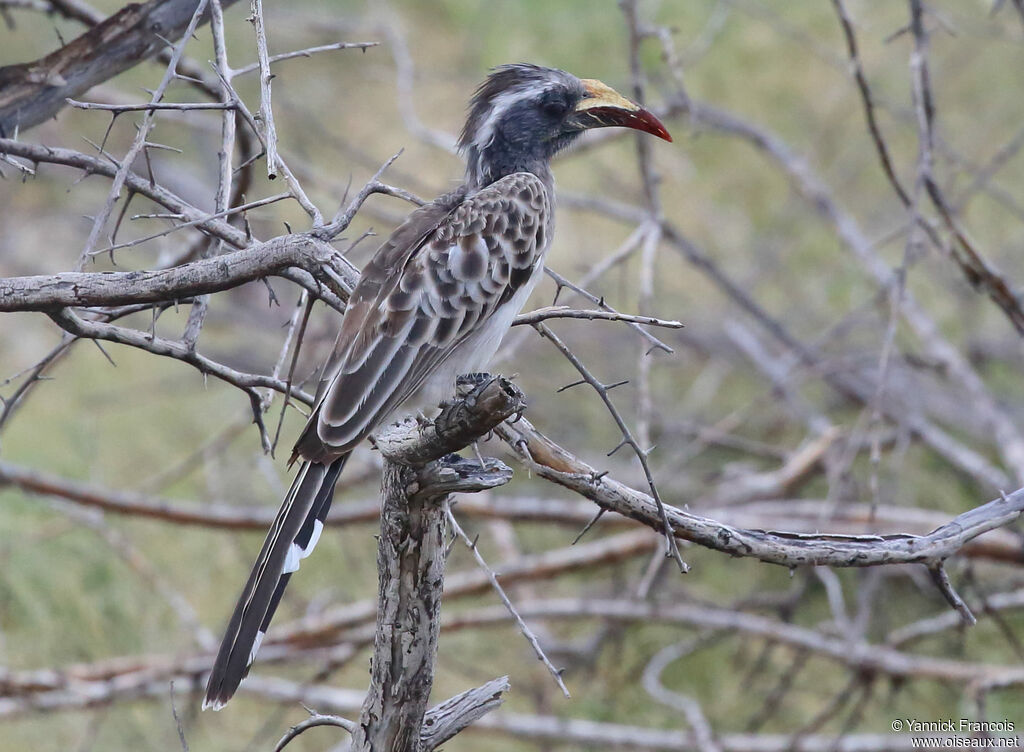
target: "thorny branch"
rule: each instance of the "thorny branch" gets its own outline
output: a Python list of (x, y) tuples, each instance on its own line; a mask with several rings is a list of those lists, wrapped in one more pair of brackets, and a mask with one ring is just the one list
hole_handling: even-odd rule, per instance
[[(914, 212), (914, 222), (920, 224), (936, 247), (948, 252), (971, 284), (986, 291), (991, 298), (1004, 312), (1018, 332), (1024, 336), (1024, 307), (1013, 286), (981, 253), (962, 228), (931, 169), (934, 132), (935, 107), (927, 58), (927, 37), (924, 21), (924, 6), (920, 0), (909, 0), (911, 15), (910, 27), (914, 45), (911, 68), (914, 97), (919, 126), (919, 142), (925, 158), (922, 176), (928, 196), (953, 239), (951, 244), (940, 239), (935, 223)], [(894, 166), (890, 151), (877, 120), (874, 99), (860, 59), (854, 25), (841, 0), (832, 0), (842, 27), (869, 130), (885, 174), (900, 201), (909, 208), (916, 202), (901, 183)]]
[(1000, 497), (962, 514), (926, 535), (891, 534), (875, 535), (801, 534), (780, 531), (742, 530), (666, 505), (659, 506), (652, 496), (629, 487), (596, 470), (547, 438), (523, 418), (513, 426), (503, 425), (496, 431), (531, 471), (592, 500), (603, 509), (625, 515), (656, 529), (662, 529), (664, 515), (674, 535), (735, 556), (750, 556), (765, 562), (791, 567), (806, 565), (852, 567), (913, 563), (937, 566), (972, 539), (1017, 520), (1024, 511), (1024, 489)]
[[(424, 718), (418, 742), (427, 751), (461, 730), (592, 748), (736, 750), (910, 750), (910, 738), (855, 732), (885, 677), (896, 691), (907, 682), (931, 679), (956, 688), (983, 719), (987, 694), (1024, 683), (1014, 622), (1004, 616), (1024, 608), (1016, 571), (1024, 561), (1018, 531), (1024, 488), (955, 515), (953, 493), (939, 500), (900, 479), (916, 450), (980, 500), (1024, 481), (1024, 436), (1013, 395), (992, 373), (1022, 368), (1018, 341), (1001, 339), (973, 309), (956, 321), (912, 282), (944, 283), (918, 251), (924, 238), (1021, 331), (1024, 319), (1016, 284), (994, 264), (1001, 247), (969, 220), (968, 201), (985, 195), (1020, 220), (1019, 199), (996, 181), (1024, 145), (1023, 130), (981, 157), (949, 142), (941, 45), (931, 43), (932, 28), (956, 25), (931, 4), (909, 0), (910, 21), (891, 42), (910, 45), (910, 97), (905, 108), (877, 92), (891, 91), (842, 0), (832, 0), (846, 50), (816, 39), (785, 14), (746, 0), (718, 4), (696, 42), (676, 48), (681, 32), (643, 17), (643, 4), (622, 0), (631, 96), (680, 126), (753, 146), (764, 162), (744, 164), (744, 185), (758, 182), (764, 169), (793, 188), (794, 226), (824, 229), (848, 255), (825, 270), (791, 269), (806, 284), (776, 287), (772, 230), (743, 250), (742, 263), (726, 254), (746, 223), (763, 232), (753, 213), (736, 221), (747, 194), (716, 198), (689, 179), (688, 146), (652, 157), (649, 141), (636, 141), (636, 186), (625, 169), (610, 177), (616, 199), (561, 190), (561, 207), (587, 219), (589, 254), (552, 259), (557, 304), (519, 315), (508, 353), (524, 353), (531, 327), (549, 338), (599, 396), (641, 469), (610, 456), (607, 469), (580, 460), (592, 447), (581, 432), (555, 444), (566, 402), (530, 385), (538, 427), (509, 413), (494, 432), (531, 475), (580, 497), (570, 500), (517, 484), (518, 496), (475, 494), (458, 501), (459, 516), (555, 528), (559, 547), (517, 554), (498, 566), (447, 573), (445, 599), (469, 599), (501, 584), (551, 582), (574, 597), (517, 597), (513, 609), (469, 608), (433, 620), (446, 633), (533, 621), (594, 623), (595, 634), (557, 642), (541, 630), (548, 669), (600, 671), (605, 647), (656, 622), (680, 631), (645, 657), (644, 687), (682, 730), (668, 731), (550, 716), (546, 699), (530, 714), (483, 715), (500, 703), (509, 681), (498, 678), (427, 711), (422, 690), (407, 707)], [(375, 193), (419, 205), (424, 199), (381, 178), (394, 161), (349, 142), (347, 156), (377, 172), (325, 219), (298, 179), (322, 188), (314, 156), (287, 149), (285, 87), (270, 88), (278, 61), (376, 44), (341, 42), (270, 55), (267, 32), (280, 39), (259, 0), (251, 6), (256, 63), (230, 67), (223, 14), (231, 1), (146, 3), (106, 18), (79, 1), (0, 2), (0, 13), (54, 12), (93, 30), (38, 62), (0, 69), (0, 167), (18, 179), (45, 181), (62, 167), (111, 181), (81, 258), (124, 263), (123, 248), (173, 247), (145, 269), (0, 278), (0, 312), (43, 313), (63, 329), (59, 345), (5, 380), (0, 432), (80, 338), (113, 343), (176, 360), (245, 394), (267, 449), (276, 442), (261, 423), (275, 393), (309, 406), (316, 354), (344, 305), (358, 272), (344, 256), (359, 240), (332, 247), (366, 208)], [(189, 654), (122, 656), (75, 665), (0, 673), (0, 717), (166, 697), (168, 680), (195, 685), (209, 665), (208, 628), (116, 520), (128, 518), (225, 531), (262, 529), (273, 520), (269, 510), (230, 499), (195, 503), (88, 483), (6, 462), (0, 463), (0, 485), (18, 489), (91, 530), (169, 606), (200, 642)], [(787, 142), (756, 120), (693, 97), (685, 87), (706, 51), (722, 42), (721, 30), (752, 21), (838, 71), (847, 59), (873, 155), (899, 204), (877, 229), (813, 158), (812, 140)], [(319, 711), (279, 738), (278, 750), (319, 723), (361, 733), (353, 719), (369, 695), (324, 685), (323, 675), (373, 648), (378, 602), (372, 599), (317, 610), (271, 630), (259, 666), (314, 664), (323, 671), (311, 684), (253, 675), (242, 690), (266, 703), (306, 703)], [(199, 337), (213, 296), (275, 276), (302, 290), (265, 368), (219, 356)], [(631, 577), (596, 575), (640, 566), (659, 548), (658, 531), (678, 558), (677, 538), (737, 557), (779, 564), (797, 572), (792, 587), (764, 590), (772, 575), (751, 575), (716, 603), (699, 603), (690, 584), (648, 565), (637, 600)], [(208, 205), (175, 179), (151, 171), (149, 128), (164, 118), (191, 125), (206, 116), (220, 123)], [(731, 733), (715, 703), (696, 690), (676, 690), (668, 669), (712, 645), (729, 645), (752, 697), (744, 734)], [(105, 142), (92, 154), (24, 141), (25, 131), (67, 105), (114, 119), (141, 113), (123, 157)], [(435, 422), (405, 421), (376, 439), (389, 464), (424, 463), (482, 433), (461, 404), (449, 405)], [(384, 40), (394, 62), (399, 115), (412, 135), (447, 154), (455, 137), (430, 126), (415, 110), (428, 81), (390, 8), (391, 20), (360, 29)], [(845, 673), (793, 733), (769, 734), (760, 729), (786, 705), (819, 657)], [(147, 56), (166, 68), (148, 103), (104, 89), (97, 103), (77, 100), (86, 89)], [(476, 486), (498, 485), (509, 477), (498, 465), (451, 459), (451, 465), (400, 486), (407, 497), (464, 489), (472, 472), (493, 473)], [(635, 417), (611, 402), (609, 390), (583, 363), (640, 346), (633, 382)], [(960, 659), (910, 652), (922, 640), (962, 628), (988, 620), (999, 644)], [(871, 288), (846, 309), (815, 307), (838, 263), (852, 263)], [(897, 629), (883, 619), (890, 580), (918, 589), (934, 612)], [(382, 504), (367, 490), (359, 501), (337, 504), (327, 524), (340, 527), (375, 523)], [(231, 441), (204, 442), (155, 481), (213, 468)], [(275, 238), (266, 220), (280, 200), (308, 215), (308, 226)], [(190, 31), (210, 21), (215, 60), (203, 65), (184, 55)], [(179, 302), (192, 307), (180, 339), (156, 334), (156, 316)], [(583, 321), (601, 336), (600, 348), (571, 336), (556, 337), (546, 323), (554, 319)], [(251, 171), (262, 156), (269, 176), (283, 176), (285, 193), (252, 197)], [(259, 106), (251, 109), (232, 82), (247, 73), (259, 73)], [(394, 180), (427, 195), (439, 185), (408, 169)], [(124, 241), (112, 236), (128, 221), (168, 223)], [(155, 41), (145, 24), (171, 10), (177, 20)], [(609, 129), (578, 148), (576, 159), (623, 135)], [(163, 96), (181, 82), (204, 101), (169, 102)], [(817, 602), (832, 616), (817, 624), (793, 619)], [(878, 478), (882, 453), (889, 453), (897, 480), (887, 488)], [(971, 563), (983, 560), (1000, 574), (980, 587)], [(481, 552), (448, 511), (446, 520), (479, 560)], [(355, 488), (378, 472), (369, 464), (345, 478)], [(905, 239), (902, 263), (891, 265), (884, 246)], [(115, 206), (132, 198), (150, 203), (116, 219)], [(519, 393), (503, 388), (473, 404), (481, 408)], [(98, 52), (103, 72), (80, 77), (79, 68)], [(862, 456), (869, 461), (868, 502), (858, 481)], [(572, 547), (570, 531), (586, 524), (593, 537)], [(847, 576), (811, 566), (870, 570), (870, 577)], [(674, 286), (680, 259), (688, 268), (684, 295)], [(131, 324), (138, 313), (154, 317), (148, 331)], [(650, 357), (653, 350), (683, 355), (670, 363)], [(573, 406), (572, 421), (588, 426), (586, 409)], [(104, 33), (113, 41), (107, 48), (86, 44)], [(648, 43), (663, 59), (656, 65), (643, 54)], [(882, 622), (883, 644), (867, 641)], [(316, 299), (334, 311), (309, 313)], [(953, 305), (968, 304), (946, 284)], [(623, 237), (602, 234), (617, 223)], [(573, 295), (587, 307), (564, 306)]]

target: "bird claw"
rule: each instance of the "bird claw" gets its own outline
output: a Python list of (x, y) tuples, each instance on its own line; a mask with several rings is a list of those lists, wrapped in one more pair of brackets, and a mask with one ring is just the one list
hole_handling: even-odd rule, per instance
[(474, 440), (471, 445), (476, 458), (480, 465), (482, 469), (486, 471), (488, 468), (487, 462), (482, 455), (479, 448), (479, 441)]
[(498, 378), (482, 371), (476, 371), (478, 372), (461, 374), (455, 378), (455, 385), (456, 393), (462, 394), (467, 393), (493, 381)]
[(476, 393), (482, 391), (485, 387), (500, 377), (484, 372), (475, 372), (460, 375), (456, 378), (455, 393), (458, 398), (465, 399)]
[(471, 372), (473, 373), (462, 374), (456, 377), (456, 387), (469, 386), (476, 387), (488, 382), (495, 378), (492, 374), (485, 372)]

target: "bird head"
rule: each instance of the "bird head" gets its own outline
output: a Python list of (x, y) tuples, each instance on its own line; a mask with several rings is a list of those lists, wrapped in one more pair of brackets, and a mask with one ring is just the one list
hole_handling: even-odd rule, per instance
[(485, 184), (514, 171), (544, 169), (552, 156), (573, 141), (584, 131), (594, 128), (616, 126), (631, 128), (649, 133), (668, 141), (673, 140), (662, 123), (650, 112), (619, 94), (606, 84), (594, 79), (580, 79), (565, 71), (528, 64), (511, 64), (495, 68), (476, 92), (471, 101), (468, 115), (458, 146), (466, 153), (471, 184)]

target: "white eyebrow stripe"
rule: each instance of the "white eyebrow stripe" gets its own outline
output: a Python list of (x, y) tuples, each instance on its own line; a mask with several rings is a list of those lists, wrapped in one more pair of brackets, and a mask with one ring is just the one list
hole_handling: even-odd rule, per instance
[(538, 97), (555, 87), (557, 83), (550, 83), (541, 88), (534, 88), (528, 85), (522, 86), (502, 93), (492, 100), (492, 105), (487, 117), (479, 128), (473, 142), (474, 146), (481, 152), (492, 144), (495, 136), (495, 127), (502, 118), (513, 106), (521, 101), (534, 97)]

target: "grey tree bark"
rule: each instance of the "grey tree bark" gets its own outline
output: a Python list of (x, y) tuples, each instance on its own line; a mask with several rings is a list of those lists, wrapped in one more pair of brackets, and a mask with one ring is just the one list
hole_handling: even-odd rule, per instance
[(433, 422), (406, 420), (375, 440), (385, 459), (382, 487), (381, 531), (378, 543), (378, 606), (370, 685), (352, 740), (352, 752), (429, 752), (499, 702), (504, 680), (459, 696), (439, 706), (447, 711), (425, 719), (434, 676), (446, 555), (445, 508), (450, 493), (478, 491), (502, 485), (512, 477), (511, 469), (496, 460), (471, 461), (449, 453), (470, 443), (525, 407), (525, 398), (514, 385), (500, 377), (482, 377), (460, 389), (460, 399), (444, 409)]
[[(0, 135), (10, 135), (38, 124), (53, 116), (66, 105), (66, 100), (77, 96), (158, 53), (168, 45), (167, 40), (177, 40), (186, 29), (198, 5), (198, 0), (152, 0), (144, 4), (132, 3), (87, 31), (65, 46), (35, 61), (0, 67)], [(236, 0), (221, 0), (221, 6), (230, 6)], [(208, 21), (208, 14), (201, 20)]]

